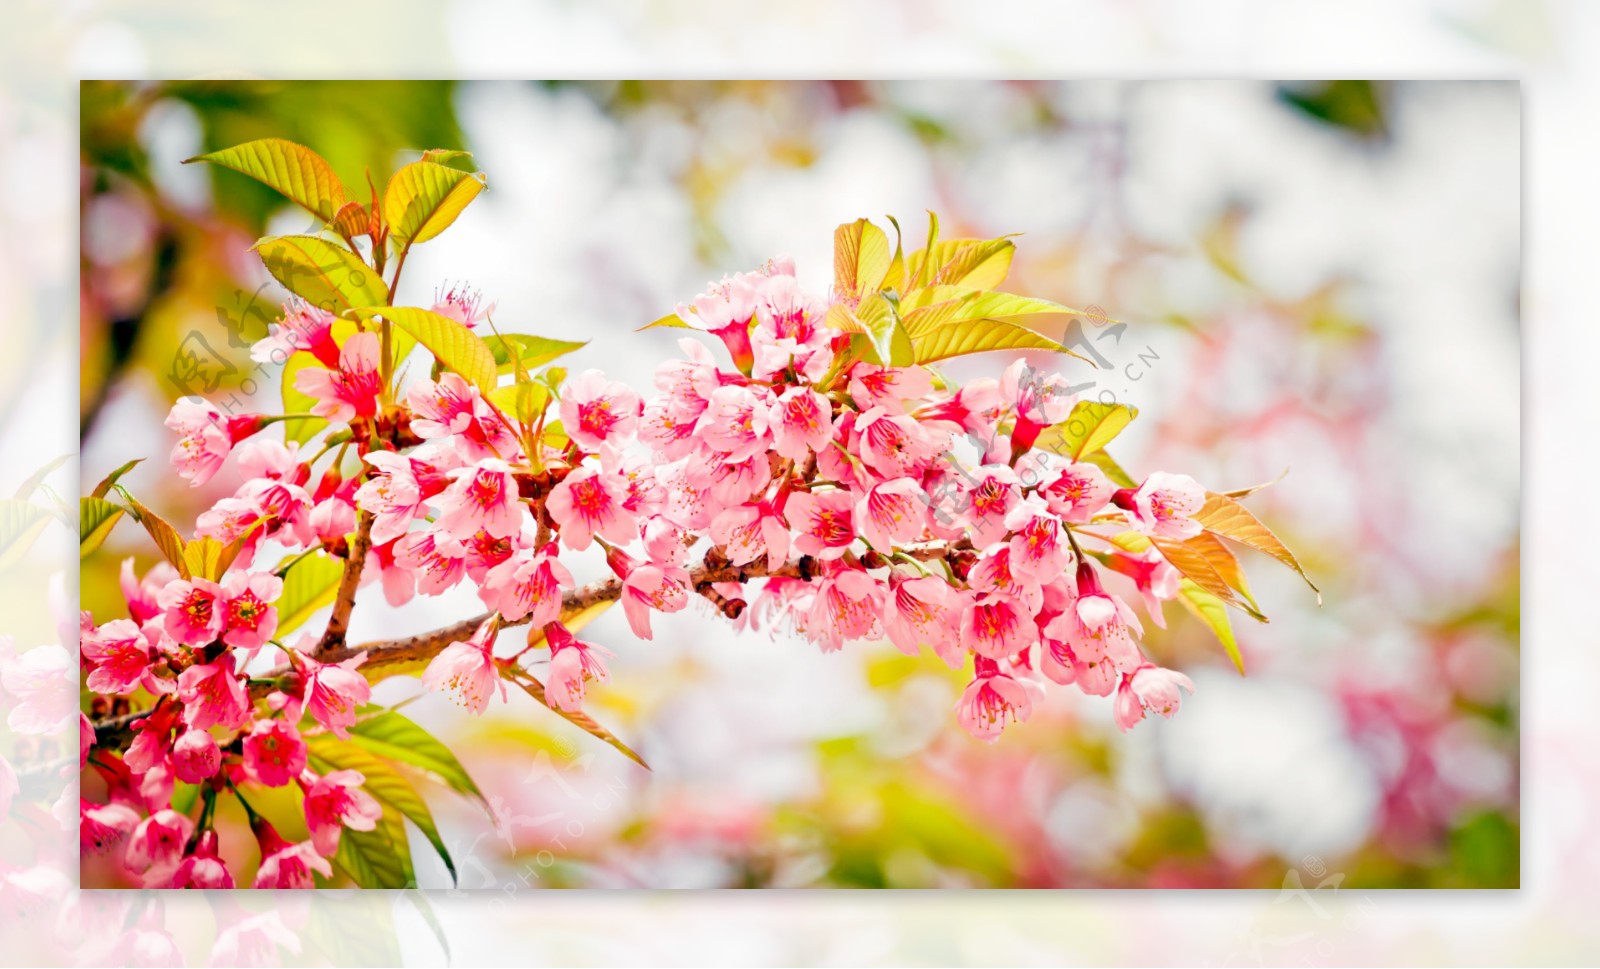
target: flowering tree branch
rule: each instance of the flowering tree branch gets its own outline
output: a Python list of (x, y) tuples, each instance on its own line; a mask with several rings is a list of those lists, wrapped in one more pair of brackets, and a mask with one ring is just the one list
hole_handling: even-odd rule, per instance
[[(653, 639), (652, 618), (705, 598), (730, 621), (750, 608), (739, 587), (764, 579), (762, 610), (827, 652), (884, 639), (911, 656), (927, 652), (972, 676), (954, 709), (960, 725), (982, 741), (1027, 718), (1048, 683), (1113, 700), (1116, 724), (1128, 730), (1151, 713), (1171, 717), (1192, 682), (1145, 655), (1132, 592), (1155, 623), (1175, 598), (1208, 624), (1238, 663), (1225, 605), (1261, 617), (1227, 541), (1255, 548), (1298, 570), (1294, 556), (1236, 500), (1177, 473), (1131, 477), (1104, 450), (1136, 414), (1126, 405), (1074, 398), (1068, 378), (1036, 369), (1021, 351), (1080, 356), (1026, 323), (1074, 311), (1055, 302), (998, 291), (1014, 255), (1010, 239), (940, 239), (934, 218), (925, 248), (908, 252), (864, 218), (835, 231), (834, 281), (825, 298), (807, 292), (788, 259), (729, 276), (657, 323), (714, 339), (679, 341), (683, 356), (662, 362), (647, 396), (593, 368), (572, 376), (552, 362), (584, 344), (497, 331), (478, 296), (453, 289), (427, 309), (395, 300), (409, 248), (446, 230), (485, 184), (454, 152), (426, 152), (362, 205), (311, 149), (270, 138), (204, 156), (282, 191), (338, 235), (267, 237), (254, 250), (293, 297), (252, 357), (284, 361), (286, 414), (225, 415), (207, 400), (178, 400), (165, 422), (180, 435), (171, 459), (180, 478), (203, 485), (238, 451), (243, 484), (197, 517), (192, 539), (128, 494), (111, 475), (86, 498), (86, 549), (126, 514), (145, 527), (167, 561), (138, 577), (129, 562), (120, 583), (129, 615), (83, 629), (84, 676), (96, 719), (83, 718), (80, 766), (102, 774), (109, 803), (84, 807), (81, 830), (109, 844), (127, 838), (126, 863), (152, 887), (233, 887), (214, 829), (216, 799), (238, 797), (262, 851), (255, 887), (310, 887), (318, 875), (399, 888), (411, 874), (351, 853), (400, 856), (407, 820), (452, 864), (428, 812), (371, 745), (402, 761), (426, 748), (427, 772), (478, 792), (444, 747), (394, 710), (360, 716), (377, 678), (421, 668), (421, 683), (480, 715), (512, 685), (638, 761), (638, 755), (582, 710), (588, 688), (608, 682), (607, 650), (574, 634), (603, 604), (619, 602), (636, 637)], [(359, 588), (370, 579), (391, 605), (471, 587), (487, 612), (429, 632), (355, 646), (347, 638)], [(239, 794), (239, 784), (299, 788), (311, 840), (289, 845)], [(955, 384), (930, 365), (995, 350), (1015, 355), (999, 376)], [(601, 554), (612, 576), (578, 587), (567, 563)], [(529, 626), (526, 649), (496, 650), (502, 628)], [(287, 658), (264, 676), (249, 673), (269, 644)], [(332, 603), (321, 635), (286, 635)], [(533, 647), (548, 647), (541, 681), (522, 665)], [(432, 357), (422, 376), (398, 364), (414, 350)], [(176, 781), (200, 792), (183, 811), (173, 807)], [(283, 442), (259, 432), (285, 422)], [(320, 450), (300, 453), (327, 424)]]

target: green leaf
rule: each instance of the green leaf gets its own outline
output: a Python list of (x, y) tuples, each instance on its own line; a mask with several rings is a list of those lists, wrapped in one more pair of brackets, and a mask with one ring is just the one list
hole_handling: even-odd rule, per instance
[(1318, 605), (1322, 602), (1320, 591), (1311, 581), (1294, 555), (1277, 536), (1237, 501), (1225, 495), (1208, 492), (1208, 501), (1194, 517), (1210, 532), (1267, 553), (1296, 572), (1317, 595)]
[(908, 330), (914, 338), (948, 323), (989, 319), (1010, 320), (1042, 315), (1071, 316), (1080, 312), (1052, 301), (1000, 292), (970, 289), (965, 287), (941, 285), (925, 288), (909, 294), (902, 300), (900, 310)]
[(316, 734), (306, 738), (308, 758), (320, 773), (346, 769), (359, 771), (365, 778), (363, 789), (381, 804), (393, 808), (418, 827), (444, 862), (454, 882), (456, 875), (454, 863), (438, 831), (427, 804), (410, 783), (390, 762), (359, 746), (346, 742), (331, 734)]
[(544, 411), (550, 399), (550, 392), (543, 384), (531, 382), (520, 382), (496, 388), (487, 395), (489, 400), (505, 415), (525, 425), (534, 425)]
[(1065, 420), (1042, 431), (1034, 446), (1067, 457), (1074, 461), (1081, 461), (1094, 452), (1101, 451), (1129, 425), (1137, 415), (1137, 409), (1126, 405), (1087, 400), (1078, 402)]
[(511, 373), (519, 365), (530, 370), (538, 368), (587, 345), (587, 341), (568, 341), (517, 333), (501, 335), (490, 335), (481, 338), (493, 354), (500, 373)]
[(276, 604), (279, 622), (277, 635), (281, 639), (285, 634), (301, 625), (320, 609), (331, 605), (335, 598), (343, 572), (343, 562), (320, 550), (295, 560), (283, 577), (283, 590)]
[(145, 528), (167, 561), (174, 566), (185, 580), (192, 577), (185, 558), (186, 542), (174, 527), (134, 498), (127, 490), (117, 484), (116, 488), (128, 504), (128, 508)]
[[(296, 375), (302, 370), (322, 367), (321, 362), (311, 353), (303, 350), (292, 353), (286, 361), (282, 370), (282, 397), (285, 413), (303, 414), (309, 412), (317, 400), (295, 388)], [(286, 440), (303, 444), (328, 425), (328, 421), (322, 417), (294, 418), (283, 422)]]
[(864, 218), (838, 226), (835, 232), (835, 294), (851, 302), (859, 301), (868, 295), (879, 291), (893, 261), (886, 233)]
[(388, 302), (388, 290), (382, 278), (357, 255), (339, 244), (314, 236), (284, 236), (262, 238), (254, 246), (269, 273), (288, 290), (309, 302), (339, 317), (354, 307), (374, 306)]
[(143, 461), (143, 457), (127, 462), (107, 475), (96, 487), (91, 494), (96, 498), (104, 498), (115, 484), (126, 474)]
[(649, 766), (641, 757), (613, 733), (582, 711), (570, 712), (555, 706), (548, 701), (543, 683), (530, 674), (524, 673), (523, 678), (513, 679), (512, 682), (554, 713), (617, 750), (634, 762), (648, 770)]
[(988, 240), (955, 239), (939, 242), (930, 250), (918, 250), (909, 256), (907, 262), (913, 275), (928, 272), (927, 284), (931, 286), (958, 286), (987, 291), (1001, 284), (1008, 275), (1016, 247), (1008, 237)]
[(921, 364), (982, 352), (1005, 350), (1039, 349), (1068, 354), (1073, 352), (1054, 340), (1024, 326), (997, 319), (982, 319), (949, 323), (914, 335), (915, 362)]
[(283, 139), (267, 138), (187, 159), (184, 164), (201, 161), (220, 165), (254, 178), (320, 217), (323, 222), (331, 222), (340, 208), (349, 200), (347, 191), (326, 160), (309, 148)]
[(48, 475), (74, 456), (75, 452), (62, 455), (39, 468), (22, 483), (13, 496), (16, 499), (26, 499), (35, 491)]
[(0, 568), (8, 567), (22, 557), (33, 544), (48, 524), (51, 512), (47, 508), (16, 499), (0, 499)]
[(361, 888), (399, 889), (416, 887), (416, 880), (403, 815), (393, 808), (386, 806), (382, 818), (373, 831), (357, 831), (347, 828), (341, 833), (339, 847), (331, 861), (335, 869)]
[(1183, 578), (1180, 582), (1178, 600), (1211, 630), (1221, 644), (1241, 675), (1245, 675), (1244, 663), (1223, 600), (1202, 588), (1191, 579)]
[(116, 523), (125, 513), (125, 509), (103, 498), (97, 497), (82, 497), (80, 501), (79, 521), (80, 539), (80, 558), (87, 557), (101, 546), (109, 535)]
[(1086, 463), (1094, 464), (1102, 470), (1111, 481), (1122, 487), (1137, 488), (1138, 482), (1125, 470), (1103, 449), (1085, 454), (1082, 459)]
[(395, 173), (386, 186), (382, 203), (382, 211), (392, 238), (406, 245), (428, 241), (447, 229), (471, 201), (486, 187), (487, 179), (482, 173), (469, 173), (428, 160), (422, 160), (404, 166)]
[(868, 362), (886, 366), (908, 366), (916, 362), (913, 343), (893, 304), (883, 294), (873, 293), (865, 298), (853, 309), (844, 302), (835, 303), (829, 310), (825, 320), (826, 324), (835, 329), (864, 336), (871, 351)]
[(675, 313), (664, 316), (639, 328), (639, 332), (655, 328), (667, 328), (696, 329)]
[(487, 807), (487, 802), (479, 788), (449, 748), (411, 720), (396, 712), (385, 712), (358, 720), (349, 730), (351, 743), (357, 744), (375, 755), (418, 768), (460, 793), (476, 799)]
[(499, 371), (495, 357), (484, 340), (468, 328), (452, 319), (421, 308), (369, 306), (350, 310), (353, 315), (363, 320), (379, 317), (387, 319), (396, 327), (412, 336), (445, 367), (459, 374), (487, 395), (497, 387)]

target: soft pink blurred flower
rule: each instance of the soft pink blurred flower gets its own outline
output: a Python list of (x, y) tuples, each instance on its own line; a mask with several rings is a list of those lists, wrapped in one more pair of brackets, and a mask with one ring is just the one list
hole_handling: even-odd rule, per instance
[(506, 696), (506, 689), (495, 663), (493, 650), (498, 634), (500, 617), (497, 613), (480, 624), (469, 640), (450, 644), (429, 663), (422, 677), (422, 685), (429, 690), (445, 690), (457, 702), (470, 712), (480, 715), (486, 710), (491, 697), (497, 688), (503, 701)]

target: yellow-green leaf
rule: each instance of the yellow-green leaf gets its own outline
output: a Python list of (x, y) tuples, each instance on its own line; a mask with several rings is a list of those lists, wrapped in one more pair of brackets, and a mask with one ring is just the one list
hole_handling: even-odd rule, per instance
[(587, 345), (587, 341), (568, 341), (517, 333), (500, 335), (491, 335), (481, 338), (491, 351), (501, 373), (511, 373), (520, 364), (523, 368), (536, 369)]
[(1291, 551), (1263, 524), (1237, 501), (1222, 494), (1208, 493), (1207, 501), (1195, 518), (1208, 531), (1266, 553), (1295, 571), (1317, 595), (1319, 606), (1322, 596)]
[(1065, 420), (1042, 431), (1034, 446), (1079, 461), (1094, 452), (1102, 450), (1137, 417), (1137, 409), (1126, 405), (1087, 400), (1078, 402)]
[(331, 222), (341, 207), (349, 200), (347, 191), (326, 160), (307, 147), (280, 138), (266, 138), (187, 159), (185, 163), (203, 161), (223, 166), (254, 178), (319, 216), (323, 222)]
[(6, 568), (18, 561), (29, 549), (49, 523), (50, 512), (47, 508), (16, 499), (0, 499), (0, 568)]
[(167, 561), (174, 566), (185, 579), (192, 578), (185, 556), (186, 542), (174, 527), (141, 503), (122, 487), (116, 487), (127, 502), (129, 509), (149, 534)]
[(320, 550), (295, 560), (283, 576), (283, 590), (276, 604), (278, 612), (278, 637), (282, 636), (300, 626), (319, 610), (333, 604), (343, 572), (343, 562)]
[(496, 388), (488, 394), (488, 398), (501, 413), (525, 425), (534, 425), (544, 411), (550, 399), (550, 392), (543, 384), (530, 382), (520, 382)]
[(391, 236), (399, 243), (413, 244), (427, 241), (447, 229), (471, 201), (486, 187), (487, 179), (482, 173), (469, 173), (427, 160), (422, 160), (404, 166), (393, 175), (385, 189), (382, 205), (383, 215)]
[(909, 294), (901, 301), (900, 310), (907, 330), (915, 338), (935, 328), (955, 322), (991, 319), (1012, 321), (1026, 317), (1045, 315), (1068, 316), (1077, 315), (1078, 311), (1053, 301), (993, 291), (976, 290), (965, 287), (942, 285), (925, 288)]
[(352, 309), (351, 314), (366, 321), (378, 317), (386, 318), (396, 327), (409, 334), (435, 357), (441, 365), (459, 374), (487, 395), (497, 387), (499, 372), (495, 357), (484, 340), (467, 327), (448, 317), (421, 308), (369, 306)]
[(838, 226), (835, 233), (835, 295), (853, 302), (879, 290), (893, 261), (886, 233), (864, 218)]
[(601, 725), (587, 714), (581, 711), (569, 712), (553, 705), (547, 700), (544, 687), (541, 681), (529, 674), (524, 673), (512, 682), (554, 713), (617, 750), (634, 762), (648, 770), (649, 766), (640, 756), (608, 729)]
[(915, 334), (912, 339), (916, 363), (924, 364), (966, 355), (989, 351), (1038, 349), (1075, 355), (1072, 351), (1046, 336), (1024, 326), (998, 319), (980, 319), (949, 323)]
[(1122, 487), (1136, 487), (1138, 482), (1125, 470), (1105, 450), (1097, 450), (1085, 454), (1082, 459), (1086, 463), (1094, 464), (1102, 470), (1111, 481)]
[(1205, 590), (1188, 578), (1180, 579), (1178, 599), (1184, 606), (1211, 630), (1221, 644), (1241, 675), (1245, 675), (1244, 663), (1223, 600)]
[(828, 311), (824, 321), (829, 327), (864, 337), (870, 350), (870, 362), (886, 366), (908, 366), (917, 362), (913, 343), (892, 303), (880, 293), (872, 293), (853, 308), (843, 302), (836, 302)]
[(436, 778), (461, 794), (474, 798), (486, 805), (485, 797), (465, 768), (447, 747), (425, 730), (399, 713), (388, 711), (370, 717), (362, 718), (349, 728), (350, 742), (359, 745), (375, 755), (415, 767)]
[(124, 509), (101, 497), (82, 497), (80, 501), (79, 525), (80, 533), (80, 558), (86, 557), (100, 547), (108, 536), (117, 522), (125, 513)]
[(96, 487), (91, 494), (96, 498), (104, 498), (121, 477), (125, 475), (145, 459), (139, 458), (130, 461), (120, 466), (105, 477)]
[(928, 250), (917, 250), (908, 257), (907, 262), (913, 275), (928, 270), (926, 284), (931, 286), (950, 285), (982, 290), (992, 289), (1002, 283), (1008, 274), (1016, 247), (1008, 237), (990, 240), (955, 239), (938, 242), (932, 249), (931, 258)]
[(414, 888), (416, 881), (403, 815), (391, 807), (384, 806), (382, 817), (373, 831), (358, 831), (347, 828), (341, 833), (339, 846), (331, 862), (336, 871), (346, 876), (359, 888), (386, 889)]
[(639, 332), (655, 328), (667, 328), (696, 329), (675, 313), (666, 315), (639, 328)]
[(335, 315), (341, 315), (354, 307), (371, 306), (388, 302), (388, 290), (381, 277), (355, 254), (341, 245), (315, 236), (263, 237), (254, 247), (270, 274), (289, 291)]
[[(316, 402), (314, 398), (298, 390), (295, 385), (296, 376), (302, 369), (322, 367), (321, 362), (309, 351), (296, 351), (290, 355), (282, 370), (282, 397), (285, 413), (306, 414)], [(304, 444), (329, 423), (326, 419), (318, 417), (294, 418), (284, 422), (284, 432), (287, 440)]]
[(345, 741), (331, 734), (323, 733), (306, 737), (309, 763), (321, 774), (335, 770), (356, 770), (366, 778), (361, 788), (384, 806), (392, 808), (414, 824), (430, 842), (449, 870), (453, 881), (457, 878), (454, 863), (438, 831), (427, 803), (390, 761), (361, 746)]

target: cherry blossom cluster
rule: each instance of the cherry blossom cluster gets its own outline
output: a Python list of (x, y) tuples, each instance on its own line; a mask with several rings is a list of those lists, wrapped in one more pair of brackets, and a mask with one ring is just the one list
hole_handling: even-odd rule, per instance
[[(121, 586), (129, 618), (81, 622), (81, 662), (100, 714), (125, 710), (133, 696), (154, 698), (123, 743), (101, 744), (84, 717), (81, 761), (105, 781), (106, 801), (81, 805), (84, 850), (121, 850), (125, 865), (152, 887), (231, 887), (235, 874), (218, 853), (212, 806), (226, 792), (246, 804), (260, 847), (255, 887), (306, 887), (329, 872), (343, 830), (372, 831), (382, 813), (355, 770), (312, 771), (303, 730), (343, 737), (370, 696), (361, 653), (337, 663), (319, 660), (332, 632), (288, 647), (277, 638), (285, 566), (264, 563), (263, 549), (336, 557), (395, 605), (469, 584), (487, 610), (472, 635), (437, 650), (421, 679), (476, 714), (539, 671), (547, 704), (578, 715), (590, 686), (608, 681), (608, 651), (568, 628), (574, 605), (618, 599), (636, 636), (652, 639), (652, 618), (705, 599), (743, 628), (790, 628), (830, 653), (849, 643), (886, 640), (908, 655), (927, 651), (971, 677), (954, 710), (975, 737), (993, 741), (1008, 722), (1026, 720), (1047, 683), (1114, 698), (1114, 720), (1127, 730), (1151, 712), (1171, 717), (1191, 681), (1150, 662), (1140, 650), (1141, 620), (1114, 584), (1136, 594), (1157, 624), (1180, 576), (1154, 549), (1134, 553), (1111, 538), (1128, 531), (1177, 541), (1197, 535), (1205, 491), (1186, 475), (1154, 473), (1136, 487), (1117, 487), (1100, 467), (1035, 446), (1075, 405), (1065, 379), (1016, 360), (999, 376), (955, 384), (928, 367), (872, 364), (853, 335), (825, 324), (830, 303), (803, 291), (788, 260), (774, 260), (759, 270), (727, 277), (678, 311), (678, 323), (718, 340), (681, 339), (682, 357), (660, 364), (647, 397), (595, 369), (546, 381), (550, 405), (530, 421), (448, 368), (389, 387), (379, 332), (369, 326), (339, 336), (337, 317), (295, 298), (253, 354), (263, 360), (310, 353), (293, 384), (333, 426), (317, 453), (259, 434), (268, 424), (302, 415), (226, 415), (207, 401), (179, 400), (166, 422), (180, 437), (170, 457), (179, 476), (199, 487), (232, 459), (243, 483), (198, 516), (193, 533), (237, 553), (215, 581), (159, 564), (140, 576), (125, 562)], [(298, 787), (308, 838), (290, 843), (248, 806), (241, 786)], [(431, 310), (479, 333), (489, 312), (473, 294), (451, 290)], [(580, 590), (569, 565), (580, 555), (602, 555), (614, 579)], [(176, 782), (200, 786), (205, 800), (198, 823), (171, 803)], [(502, 629), (527, 625), (526, 646), (501, 647)]]

